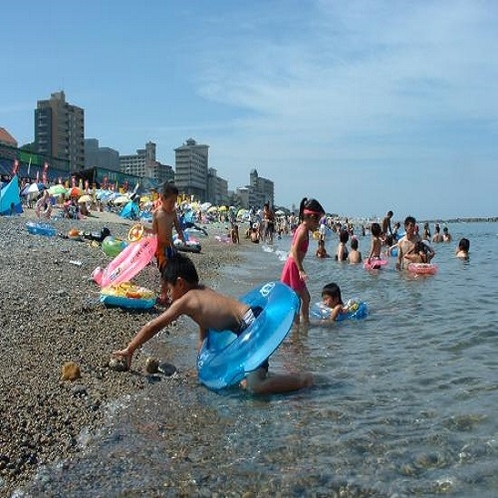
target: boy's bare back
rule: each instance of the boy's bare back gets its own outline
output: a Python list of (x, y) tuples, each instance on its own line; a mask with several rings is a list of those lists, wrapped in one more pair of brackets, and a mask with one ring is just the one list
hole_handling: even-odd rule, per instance
[(180, 315), (184, 314), (190, 317), (198, 324), (201, 329), (225, 330), (231, 330), (236, 332), (240, 326), (243, 317), (249, 306), (241, 302), (230, 297), (222, 295), (207, 287), (203, 286), (199, 286), (188, 291), (180, 298), (172, 303), (170, 309), (172, 313)]

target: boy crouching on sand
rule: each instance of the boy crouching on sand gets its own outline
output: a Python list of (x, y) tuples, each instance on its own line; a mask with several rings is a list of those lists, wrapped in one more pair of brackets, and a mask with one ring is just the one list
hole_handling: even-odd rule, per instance
[[(249, 306), (230, 297), (222, 295), (199, 283), (197, 271), (192, 261), (187, 257), (180, 254), (174, 254), (162, 271), (162, 278), (168, 289), (169, 296), (172, 302), (169, 308), (156, 318), (145, 325), (130, 342), (125, 349), (114, 352), (112, 355), (126, 359), (128, 369), (131, 365), (133, 353), (162, 329), (182, 315), (187, 315), (199, 325), (199, 349), (206, 336), (208, 329), (219, 331), (230, 330), (238, 334), (250, 326), (255, 319), (253, 311)], [(243, 387), (254, 393), (278, 393), (292, 391), (311, 386), (313, 382), (311, 374), (281, 375), (274, 375), (268, 374), (268, 362), (266, 361), (257, 369), (249, 374), (243, 382)]]

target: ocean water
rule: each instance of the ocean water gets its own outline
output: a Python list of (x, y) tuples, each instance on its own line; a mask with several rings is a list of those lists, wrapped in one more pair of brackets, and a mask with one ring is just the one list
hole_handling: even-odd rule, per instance
[[(369, 315), (366, 319), (293, 330), (270, 360), (270, 371), (279, 372), (311, 371), (316, 377), (316, 387), (296, 393), (259, 398), (234, 390), (223, 393), (213, 393), (199, 385), (194, 387), (181, 401), (188, 410), (189, 403), (201, 403), (230, 423), (209, 430), (217, 431), (227, 455), (226, 463), (211, 472), (246, 481), (249, 490), (254, 479), (267, 480), (269, 493), (284, 496), (330, 496), (341, 491), (341, 496), (407, 496), (498, 497), (498, 278), (498, 223), (456, 223), (448, 225), (455, 241), (435, 246), (437, 275), (416, 277), (395, 270), (395, 257), (381, 270), (368, 272), (361, 266), (314, 258), (315, 244), (313, 240), (304, 263), (313, 302), (319, 301), (321, 286), (332, 281), (340, 285), (344, 300), (354, 296), (368, 303)], [(63, 479), (84, 496), (97, 495), (87, 474), (101, 460), (98, 478), (111, 482), (107, 496), (131, 495), (165, 478), (161, 421), (168, 419), (168, 405), (161, 397), (161, 384), (132, 402), (117, 403), (100, 438), (90, 438), (87, 459), (81, 459), (77, 471), (67, 473)], [(228, 268), (218, 288), (227, 294), (240, 295), (264, 281), (278, 279), (291, 239), (285, 236), (271, 247), (265, 245), (242, 247), (245, 262), (238, 268)], [(176, 359), (184, 369), (195, 366), (196, 329), (193, 323), (188, 333), (175, 339), (185, 353)], [(462, 261), (453, 256), (458, 239), (464, 236), (471, 240), (470, 260)], [(360, 251), (367, 254), (370, 238), (360, 236)], [(329, 238), (327, 250), (333, 255), (338, 240)], [(198, 450), (199, 459), (208, 458), (209, 449)], [(41, 478), (50, 479), (49, 469)]]

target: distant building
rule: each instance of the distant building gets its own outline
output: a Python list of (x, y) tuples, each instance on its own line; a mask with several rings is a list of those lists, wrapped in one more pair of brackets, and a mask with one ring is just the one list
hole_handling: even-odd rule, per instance
[(35, 112), (35, 152), (49, 156), (54, 156), (62, 160), (68, 161), (71, 173), (85, 168), (84, 129), (84, 110), (66, 102), (64, 91), (52, 93), (50, 100), (39, 100)]
[(178, 188), (180, 193), (204, 202), (210, 202), (217, 205), (228, 203), (228, 182), (224, 179), (217, 176), (217, 171), (213, 168), (209, 168), (209, 160), (208, 156), (209, 146), (207, 145), (198, 144), (194, 139), (189, 138), (183, 145), (175, 149), (175, 183)]
[(88, 168), (94, 167), (103, 168), (113, 171), (120, 171), (120, 166), (119, 153), (118, 151), (108, 147), (100, 147), (98, 139), (91, 138), (91, 139), (84, 139), (85, 161), (85, 167)]
[(175, 183), (180, 192), (189, 196), (193, 196), (203, 202), (207, 200), (208, 176), (208, 155), (209, 145), (199, 145), (194, 139), (189, 138), (183, 145), (175, 149)]
[(0, 126), (0, 145), (5, 145), (11, 147), (17, 148), (18, 144), (14, 137), (4, 128)]
[(175, 176), (172, 166), (163, 164), (156, 160), (156, 144), (150, 141), (146, 144), (145, 149), (138, 149), (134, 155), (125, 155), (119, 156), (120, 170), (123, 173), (153, 180), (154, 183), (159, 185), (167, 181), (170, 182), (174, 180)]
[(0, 158), (9, 159), (13, 159), (13, 160), (17, 158), (17, 150), (18, 144), (14, 137), (4, 128), (0, 127)]
[(216, 205), (224, 205), (228, 203), (228, 182), (224, 179), (217, 176), (217, 170), (213, 168), (208, 168), (208, 175), (207, 194), (205, 200), (210, 203)]
[(250, 173), (250, 184), (244, 187), (237, 188), (235, 194), (237, 196), (242, 207), (247, 208), (261, 208), (267, 201), (272, 206), (274, 206), (274, 182), (266, 178), (259, 177), (257, 170), (253, 169)]

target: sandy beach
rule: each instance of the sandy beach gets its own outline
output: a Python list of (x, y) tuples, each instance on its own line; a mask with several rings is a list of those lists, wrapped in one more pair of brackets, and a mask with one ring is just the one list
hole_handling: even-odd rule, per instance
[[(2, 258), (2, 270), (0, 274), (1, 293), (0, 378), (0, 496), (9, 496), (29, 483), (40, 467), (50, 462), (70, 460), (81, 450), (78, 439), (83, 428), (95, 429), (101, 425), (109, 402), (151, 387), (145, 367), (147, 357), (154, 354), (154, 340), (147, 345), (147, 352), (137, 351), (131, 372), (117, 372), (109, 368), (110, 352), (126, 344), (144, 323), (161, 311), (159, 307), (139, 312), (107, 307), (98, 302), (99, 288), (90, 277), (94, 268), (112, 260), (87, 240), (77, 241), (58, 236), (50, 237), (28, 234), (25, 223), (35, 217), (32, 209), (20, 216), (0, 218), (0, 247)], [(235, 262), (239, 256), (236, 246), (216, 243), (212, 237), (202, 239), (202, 253), (191, 255), (205, 284), (214, 284), (221, 265)], [(84, 220), (59, 220), (54, 223), (62, 235), (72, 228), (87, 232), (99, 232), (103, 226), (108, 227), (114, 236), (125, 238), (132, 223), (110, 213), (94, 213)], [(197, 383), (193, 364), (191, 369), (180, 370), (167, 380), (172, 390), (172, 399), (180, 386), (189, 386)], [(138, 284), (159, 291), (159, 273), (154, 265), (149, 265), (134, 279)], [(61, 380), (62, 366), (67, 362), (75, 362), (80, 369), (81, 377), (73, 381)], [(189, 416), (178, 411), (178, 432), (192, 430)], [(180, 319), (170, 330), (184, 326)], [(170, 343), (173, 352), (175, 346), (173, 339)], [(163, 354), (161, 361), (169, 361)]]

